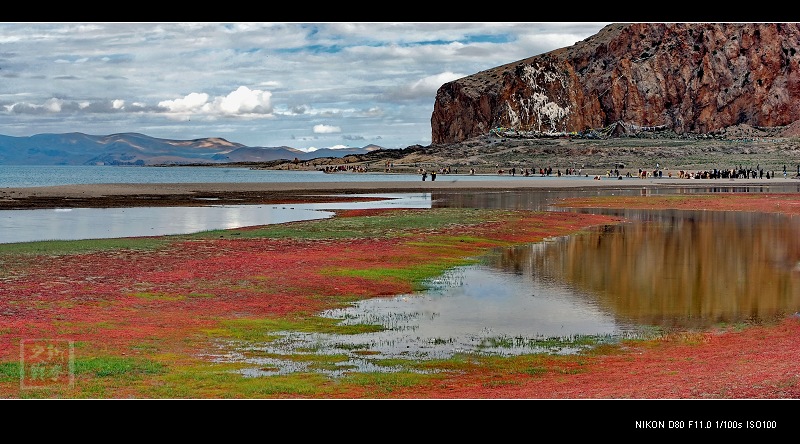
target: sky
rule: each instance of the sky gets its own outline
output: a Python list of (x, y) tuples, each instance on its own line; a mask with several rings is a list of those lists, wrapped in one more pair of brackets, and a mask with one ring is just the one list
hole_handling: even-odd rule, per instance
[(131, 132), (166, 139), (186, 140), (217, 137), (252, 147), (288, 146), (306, 151), (322, 148), (361, 147), (373, 144), (389, 149), (431, 144), (431, 120), (437, 89), (446, 82), (574, 44), (598, 32), (607, 23), (591, 22), (396, 22), (305, 22), (10, 22), (0, 24), (0, 135), (23, 137), (44, 133), (83, 133), (97, 136)]

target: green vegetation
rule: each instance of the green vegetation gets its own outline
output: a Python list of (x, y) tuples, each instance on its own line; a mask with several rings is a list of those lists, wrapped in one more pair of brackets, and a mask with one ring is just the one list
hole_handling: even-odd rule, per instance
[(375, 281), (396, 280), (402, 282), (411, 282), (413, 291), (422, 291), (429, 288), (428, 280), (432, 278), (440, 275), (446, 270), (456, 266), (465, 265), (476, 262), (476, 259), (463, 259), (461, 260), (444, 261), (437, 263), (422, 264), (415, 266), (407, 266), (400, 268), (382, 268), (356, 269), (334, 268), (323, 271), (324, 274), (331, 276), (342, 276), (359, 277)]
[(166, 238), (127, 238), (105, 239), (71, 240), (56, 240), (0, 244), (0, 256), (7, 255), (58, 255), (75, 254), (102, 251), (127, 249), (136, 250), (151, 250), (161, 247), (170, 241)]
[(134, 358), (114, 357), (95, 357), (84, 359), (75, 359), (75, 370), (76, 376), (87, 374), (97, 377), (114, 377), (118, 378), (123, 376), (134, 377), (138, 375), (157, 374), (165, 373), (166, 369), (162, 364), (150, 360)]
[(242, 238), (282, 238), (305, 239), (334, 239), (381, 238), (401, 236), (407, 236), (409, 231), (420, 230), (433, 230), (453, 225), (476, 224), (493, 217), (503, 211), (437, 208), (416, 210), (389, 211), (378, 216), (338, 217), (326, 219), (270, 225), (253, 228), (225, 230), (210, 230), (190, 235), (180, 236), (188, 239), (229, 237)]
[(337, 325), (340, 321), (336, 319), (314, 316), (306, 318), (286, 319), (282, 318), (268, 319), (235, 319), (222, 321), (220, 328), (205, 331), (209, 336), (233, 339), (240, 341), (255, 341), (261, 343), (279, 338), (282, 332), (288, 331), (325, 333), (330, 334), (354, 334), (379, 331), (383, 328), (379, 325)]

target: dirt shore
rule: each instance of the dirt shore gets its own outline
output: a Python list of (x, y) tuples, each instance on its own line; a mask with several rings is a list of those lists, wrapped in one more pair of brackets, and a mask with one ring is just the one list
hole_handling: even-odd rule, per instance
[(620, 180), (603, 176), (597, 180), (592, 177), (556, 177), (509, 180), (471, 180), (469, 175), (449, 175), (433, 181), (410, 182), (404, 181), (289, 183), (172, 183), (150, 184), (87, 184), (46, 187), (0, 188), (0, 209), (72, 208), (83, 207), (187, 206), (292, 202), (314, 202), (341, 199), (341, 195), (371, 193), (458, 191), (463, 190), (515, 190), (597, 188), (621, 188), (696, 187), (765, 186), (781, 191), (789, 190), (800, 192), (800, 179), (794, 176), (765, 179), (726, 179), (624, 178)]

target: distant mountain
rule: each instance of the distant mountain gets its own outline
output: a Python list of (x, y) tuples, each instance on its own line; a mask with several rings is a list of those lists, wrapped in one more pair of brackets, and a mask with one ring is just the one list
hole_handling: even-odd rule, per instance
[(292, 160), (296, 158), (301, 161), (310, 160), (317, 158), (328, 158), (332, 157), (339, 158), (350, 155), (361, 155), (373, 151), (383, 149), (375, 145), (369, 145), (363, 148), (326, 148), (320, 149), (310, 152), (306, 152), (296, 149), (284, 146), (267, 148), (259, 147), (243, 147), (235, 149), (225, 154), (220, 154), (214, 157), (223, 162), (259, 162), (283, 159)]
[(195, 164), (199, 163), (218, 164), (236, 162), (263, 162), (283, 159), (290, 160), (309, 160), (321, 157), (342, 157), (353, 154), (363, 154), (382, 148), (373, 144), (362, 148), (346, 148), (340, 149), (324, 148), (309, 153), (290, 147), (250, 147), (220, 138), (207, 138), (187, 140), (175, 140), (155, 138), (137, 133), (122, 133), (103, 136), (88, 135), (81, 133), (65, 133), (61, 134), (39, 134), (27, 137), (0, 136), (0, 165), (145, 165), (168, 164)]

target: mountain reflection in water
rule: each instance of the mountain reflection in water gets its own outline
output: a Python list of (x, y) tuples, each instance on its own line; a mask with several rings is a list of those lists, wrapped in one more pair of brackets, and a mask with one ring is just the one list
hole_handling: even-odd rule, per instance
[(730, 323), (769, 320), (795, 312), (800, 306), (800, 217), (742, 212), (604, 210), (599, 212), (624, 216), (632, 222), (593, 228), (587, 232), (560, 238), (555, 241), (508, 248), (495, 258), (494, 266), (568, 284), (584, 293), (594, 295), (599, 305), (618, 320), (662, 327), (684, 329), (707, 328), (721, 322)]

